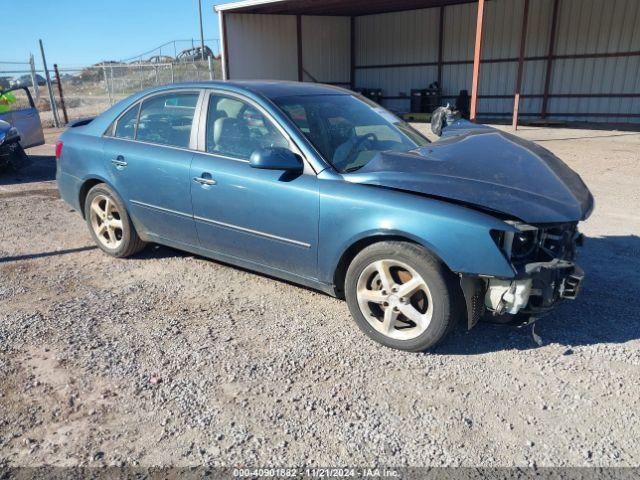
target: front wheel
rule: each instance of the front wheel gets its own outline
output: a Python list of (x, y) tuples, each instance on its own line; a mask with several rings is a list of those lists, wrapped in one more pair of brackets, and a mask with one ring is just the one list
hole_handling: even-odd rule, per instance
[(86, 198), (84, 210), (87, 224), (94, 241), (106, 253), (114, 257), (122, 258), (130, 256), (143, 249), (145, 244), (139, 237), (123, 203), (114, 191), (105, 184), (98, 184), (89, 191)]
[(406, 351), (423, 351), (436, 345), (452, 330), (458, 319), (459, 311), (459, 295), (454, 275), (439, 261), (419, 245), (407, 242), (380, 242), (367, 247), (356, 256), (349, 266), (345, 281), (345, 294), (350, 311), (360, 329), (373, 339), (386, 346)]

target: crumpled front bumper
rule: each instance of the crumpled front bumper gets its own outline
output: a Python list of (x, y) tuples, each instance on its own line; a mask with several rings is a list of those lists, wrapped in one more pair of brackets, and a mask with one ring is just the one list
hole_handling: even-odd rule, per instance
[(535, 315), (549, 310), (558, 302), (565, 299), (576, 299), (584, 278), (584, 271), (573, 262), (565, 260), (555, 259), (548, 262), (531, 263), (524, 266), (514, 280), (488, 279), (487, 287), (485, 295), (485, 308), (495, 315), (509, 314), (514, 315), (520, 313)]

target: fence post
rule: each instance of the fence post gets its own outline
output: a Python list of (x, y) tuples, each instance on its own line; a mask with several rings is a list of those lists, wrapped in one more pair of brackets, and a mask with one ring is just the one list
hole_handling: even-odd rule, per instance
[(171, 84), (175, 83), (174, 76), (174, 72), (173, 63), (170, 63), (171, 82)]
[(207, 57), (208, 61), (208, 65), (210, 77), (210, 80), (214, 80), (214, 75), (213, 64), (211, 55), (210, 55)]
[(63, 113), (64, 121), (65, 125), (69, 123), (66, 107), (63, 94), (63, 89), (59, 72), (57, 64), (54, 64), (54, 69), (55, 77), (57, 82), (60, 100), (61, 106)]
[(113, 67), (114, 66), (110, 65), (110, 82), (111, 96), (114, 103), (115, 103), (115, 86), (113, 72)]
[(47, 67), (44, 49), (42, 40), (39, 38), (39, 44), (41, 52), (47, 86), (51, 107), (51, 109), (55, 127), (58, 128), (60, 127), (60, 123), (57, 112), (57, 108), (53, 91), (50, 78), (49, 72)]
[(113, 104), (112, 99), (111, 89), (110, 88), (106, 70), (106, 68), (103, 64), (102, 68), (105, 85), (109, 100), (109, 104), (111, 105)]
[(32, 87), (33, 87), (36, 99), (36, 106), (39, 102), (40, 98), (39, 86), (37, 80), (36, 72), (35, 67), (35, 63), (33, 54), (30, 54), (29, 64), (30, 64), (31, 75), (32, 83)]

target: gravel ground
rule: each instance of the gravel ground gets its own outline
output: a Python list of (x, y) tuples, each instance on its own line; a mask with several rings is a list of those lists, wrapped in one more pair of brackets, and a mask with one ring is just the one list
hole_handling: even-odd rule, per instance
[(394, 351), (370, 342), (356, 329), (345, 303), (313, 291), (163, 247), (152, 246), (132, 260), (113, 260), (94, 248), (82, 219), (57, 198), (52, 144), (56, 132), (48, 132), (48, 145), (33, 150), (34, 165), (19, 175), (0, 176), (0, 446), (0, 464), (13, 466), (54, 465), (61, 466), (94, 465), (189, 466), (199, 464), (234, 466), (356, 465), (423, 466), (640, 466), (640, 238), (640, 133), (524, 127), (519, 134), (542, 143), (578, 171), (593, 191), (597, 204), (594, 216), (582, 227), (588, 238), (580, 261), (589, 276), (579, 299), (563, 305), (535, 327), (545, 344), (538, 348), (529, 331), (481, 324), (470, 332), (460, 329), (432, 354), (413, 354)]

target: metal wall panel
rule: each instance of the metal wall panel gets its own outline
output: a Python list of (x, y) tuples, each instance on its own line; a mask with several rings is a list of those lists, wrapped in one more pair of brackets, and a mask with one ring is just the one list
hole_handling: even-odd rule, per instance
[(436, 62), (438, 55), (438, 40), (439, 8), (427, 9), (376, 15), (369, 15), (356, 18), (356, 65), (376, 65), (425, 62)]
[(348, 86), (350, 79), (350, 17), (312, 16), (302, 16), (302, 35), (303, 69), (309, 73), (304, 75), (304, 81), (313, 81), (313, 77), (320, 83), (343, 83)]
[[(497, 0), (485, 2), (484, 25), (484, 33), (482, 46), (481, 59), (512, 58), (518, 58), (521, 34), (522, 18), (524, 6), (524, 0)], [(471, 31), (475, 36), (475, 11), (474, 14), (474, 23)], [(471, 43), (473, 49), (474, 37)], [(467, 10), (470, 10), (467, 5)]]
[[(377, 15), (369, 15), (356, 18), (355, 47), (356, 66), (422, 63), (438, 62), (439, 15), (441, 11), (437, 8), (426, 9)], [(384, 96), (406, 96), (407, 100), (399, 99), (388, 99), (383, 102), (387, 108), (399, 111), (408, 111), (410, 92), (412, 88), (424, 88), (437, 79), (437, 66), (415, 66), (411, 67), (364, 69), (357, 69), (355, 76), (356, 88), (382, 88)]]
[[(640, 2), (636, 0), (561, 0), (558, 18), (558, 27), (555, 54), (560, 55), (612, 53), (630, 51), (640, 51)], [(615, 56), (617, 57), (597, 58), (558, 59), (553, 61), (550, 94), (591, 94), (640, 93), (638, 74), (640, 70), (640, 56)], [(619, 121), (640, 122), (638, 118), (624, 117), (625, 113), (638, 113), (638, 98), (611, 97), (557, 98), (551, 97), (548, 108), (552, 117), (572, 120)], [(580, 113), (620, 113), (614, 117), (574, 116)], [(554, 112), (575, 114), (571, 116), (552, 115)]]
[[(449, 61), (469, 60), (473, 58), (475, 38), (475, 32), (477, 12), (477, 3), (450, 6), (445, 8), (443, 44), (443, 60)], [(435, 24), (435, 28), (438, 29), (438, 24)], [(471, 82), (469, 76), (469, 89)]]
[(558, 30), (555, 52), (561, 55), (571, 54), (602, 53), (625, 51), (640, 50), (640, 2), (636, 0), (561, 0), (558, 21)]
[(297, 61), (297, 29), (295, 16), (275, 15), (231, 14), (225, 13), (229, 70), (228, 74), (230, 79), (268, 79), (297, 80), (298, 76)]

